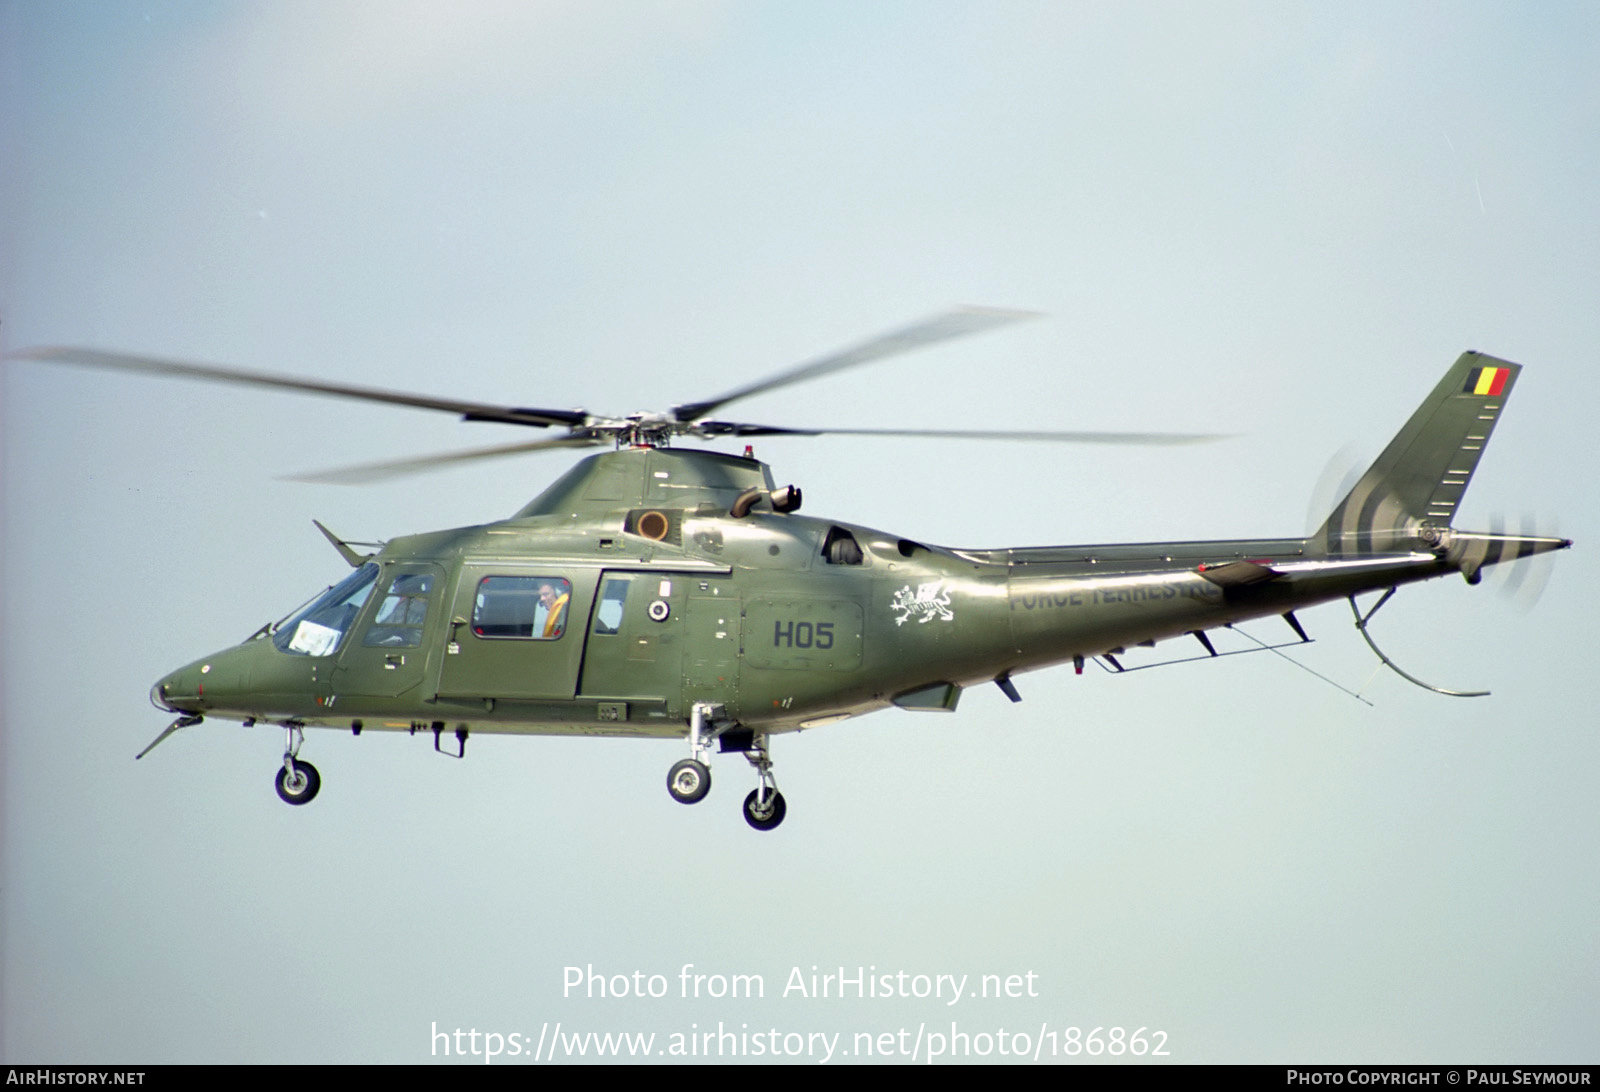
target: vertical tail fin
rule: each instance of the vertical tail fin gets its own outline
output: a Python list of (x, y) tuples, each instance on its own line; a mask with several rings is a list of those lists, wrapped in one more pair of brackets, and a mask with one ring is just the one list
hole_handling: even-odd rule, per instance
[(1331, 556), (1353, 556), (1438, 544), (1440, 532), (1450, 527), (1462, 498), (1521, 370), (1522, 366), (1475, 352), (1463, 354), (1310, 540)]

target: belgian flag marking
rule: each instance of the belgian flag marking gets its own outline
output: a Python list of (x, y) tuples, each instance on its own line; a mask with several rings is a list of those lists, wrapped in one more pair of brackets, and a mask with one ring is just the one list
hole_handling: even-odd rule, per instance
[(1504, 367), (1481, 367), (1470, 373), (1463, 393), (1485, 396), (1497, 396), (1501, 395), (1510, 376), (1511, 369)]

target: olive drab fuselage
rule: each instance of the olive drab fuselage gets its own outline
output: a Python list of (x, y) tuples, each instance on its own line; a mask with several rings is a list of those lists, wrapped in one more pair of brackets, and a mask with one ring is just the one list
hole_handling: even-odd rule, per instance
[[(190, 664), (163, 681), (165, 702), (207, 715), (344, 727), (653, 736), (683, 736), (693, 702), (719, 703), (726, 718), (758, 731), (783, 732), (900, 703), (907, 708), (952, 709), (960, 687), (1118, 646), (1155, 624), (1181, 634), (1220, 606), (1223, 592), (1177, 558), (1106, 571), (1108, 558), (1043, 556), (1050, 551), (964, 552), (932, 547), (874, 530), (756, 506), (739, 518), (730, 513), (740, 492), (774, 488), (768, 468), (756, 460), (702, 452), (640, 448), (589, 457), (509, 521), (394, 539), (312, 608), (239, 646)], [(542, 587), (565, 597), (562, 625), (548, 634), (536, 598)]]
[[(1292, 609), (1375, 585), (1370, 565), (1318, 562), (1309, 579), (1255, 585), (1206, 575), (1230, 563), (1292, 569), (1312, 547), (1305, 539), (992, 550), (946, 550), (862, 527), (754, 506), (743, 517), (729, 514), (741, 492), (774, 489), (769, 469), (752, 459), (695, 451), (639, 448), (588, 457), (509, 521), (394, 539), (311, 609), (246, 642), (183, 668), (159, 684), (164, 703), (196, 714), (330, 727), (682, 737), (694, 702), (720, 704), (723, 718), (762, 733), (791, 731), (883, 708), (952, 710), (962, 688), (1033, 669)], [(1384, 563), (1383, 585), (1437, 575), (1448, 568), (1443, 554), (1422, 550)], [(539, 606), (539, 593), (564, 601), (556, 628)]]
[[(395, 539), (368, 556), (325, 532), (353, 571), (294, 615), (158, 681), (151, 699), (179, 717), (155, 742), (208, 716), (281, 725), (288, 732), (277, 792), (289, 804), (305, 804), (319, 792), (320, 774), (297, 756), (306, 726), (422, 731), (454, 735), (461, 755), (473, 732), (686, 738), (690, 754), (667, 773), (672, 798), (692, 805), (710, 791), (710, 745), (744, 754), (759, 778), (743, 809), (751, 827), (773, 830), (787, 814), (768, 749), (769, 737), (885, 708), (951, 711), (964, 688), (993, 681), (1015, 702), (1019, 672), (1096, 657), (1115, 672), (1128, 648), (1185, 637), (1192, 658), (1219, 656), (1208, 631), (1278, 614), (1300, 641), (1308, 640), (1295, 609), (1348, 597), (1362, 635), (1390, 668), (1431, 690), (1379, 652), (1365, 626), (1397, 586), (1456, 572), (1475, 584), (1484, 567), (1568, 547), (1561, 538), (1457, 531), (1453, 517), (1521, 366), (1470, 352), (1460, 358), (1318, 531), (1307, 538), (950, 550), (864, 527), (799, 514), (799, 490), (775, 488), (768, 467), (752, 458), (670, 448), (660, 438), (584, 459), (509, 520)], [(1385, 593), (1363, 616), (1355, 597), (1367, 590)]]
[[(1306, 538), (952, 550), (852, 524), (800, 515), (800, 490), (775, 487), (768, 467), (753, 458), (673, 448), (675, 441), (859, 433), (931, 438), (1113, 444), (1186, 444), (1222, 438), (1192, 433), (796, 428), (721, 418), (723, 409), (741, 400), (1036, 316), (1026, 312), (963, 305), (700, 400), (620, 416), (473, 401), (90, 348), (40, 346), (15, 356), (86, 367), (279, 389), (443, 412), (470, 420), (556, 431), (552, 438), (321, 471), (308, 480), (359, 483), (511, 454), (609, 444), (615, 450), (584, 459), (507, 521), (398, 538), (366, 556), (318, 525), (353, 571), (288, 618), (156, 682), (151, 702), (178, 717), (142, 753), (208, 716), (280, 725), (287, 734), (275, 788), (286, 804), (305, 805), (319, 793), (320, 773), (298, 755), (308, 726), (424, 732), (455, 737), (459, 757), (474, 732), (683, 738), (690, 754), (667, 771), (672, 798), (693, 805), (710, 791), (710, 749), (743, 755), (759, 781), (744, 803), (745, 820), (758, 831), (777, 828), (788, 810), (774, 776), (769, 738), (883, 708), (952, 711), (965, 687), (992, 682), (1017, 702), (1016, 673), (1093, 658), (1117, 673), (1129, 648), (1187, 637), (1189, 658), (1219, 657), (1210, 631), (1278, 614), (1301, 643), (1309, 640), (1295, 610), (1347, 597), (1361, 635), (1385, 664), (1419, 686), (1449, 694), (1402, 671), (1374, 643), (1367, 624), (1400, 585), (1456, 572), (1476, 584), (1484, 568), (1571, 546), (1564, 538), (1456, 530), (1459, 506), (1523, 366), (1470, 350), (1459, 357), (1317, 531)], [(1383, 593), (1364, 613), (1355, 596)]]

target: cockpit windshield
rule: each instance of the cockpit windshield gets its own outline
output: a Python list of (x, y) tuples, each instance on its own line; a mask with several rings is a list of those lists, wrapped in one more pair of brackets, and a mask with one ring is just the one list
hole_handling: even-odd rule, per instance
[(343, 637), (370, 595), (379, 571), (378, 564), (368, 562), (276, 629), (271, 640), (279, 650), (287, 653), (312, 656), (326, 656), (336, 651)]

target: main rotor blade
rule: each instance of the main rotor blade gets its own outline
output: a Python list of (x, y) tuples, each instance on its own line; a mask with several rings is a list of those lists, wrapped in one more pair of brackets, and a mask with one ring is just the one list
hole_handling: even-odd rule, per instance
[(1010, 440), (1120, 445), (1172, 446), (1211, 442), (1233, 438), (1230, 434), (1212, 434), (1088, 431), (922, 430), (861, 429), (822, 429), (820, 433), (834, 435), (871, 435), (988, 440)]
[(284, 480), (308, 483), (356, 485), (367, 484), (444, 468), (461, 463), (529, 452), (571, 447), (589, 447), (605, 441), (598, 439), (562, 438), (455, 451), (411, 458), (371, 463), (288, 476)]
[(796, 428), (704, 420), (698, 427), (707, 433), (746, 436), (802, 435), (806, 436), (837, 435), (885, 436), (985, 440), (1031, 441), (1136, 446), (1172, 446), (1211, 442), (1233, 438), (1230, 434), (1207, 434), (1139, 432), (991, 430)]
[(251, 385), (458, 413), (467, 419), (547, 427), (551, 425), (577, 426), (583, 423), (588, 415), (581, 411), (518, 408), (435, 397), (383, 389), (327, 382), (242, 369), (73, 347), (38, 347), (7, 354), (11, 357), (115, 370)]
[(852, 347), (794, 367), (705, 401), (683, 404), (673, 408), (675, 419), (685, 422), (696, 420), (732, 401), (826, 375), (837, 371), (904, 353), (938, 342), (968, 335), (1038, 316), (1036, 312), (968, 306), (963, 306), (928, 318), (904, 328), (884, 334)]

